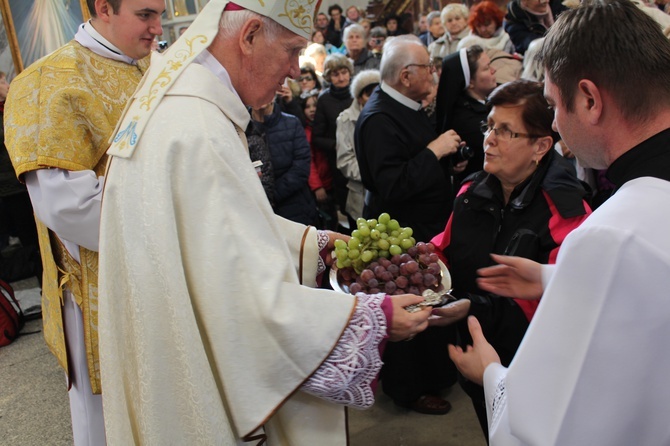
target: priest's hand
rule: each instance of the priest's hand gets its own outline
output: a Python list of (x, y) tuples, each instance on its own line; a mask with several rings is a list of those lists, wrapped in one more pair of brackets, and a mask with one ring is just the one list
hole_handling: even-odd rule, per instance
[(429, 320), (429, 326), (446, 326), (463, 319), (468, 315), (471, 301), (468, 299), (461, 299), (442, 307), (432, 309), (432, 316)]
[(398, 341), (412, 338), (417, 334), (426, 329), (428, 325), (428, 319), (431, 314), (431, 307), (426, 307), (414, 313), (407, 312), (404, 307), (422, 302), (425, 298), (412, 294), (404, 294), (400, 295), (391, 296), (393, 307), (393, 314), (391, 323), (388, 332), (390, 341)]
[(490, 267), (482, 268), (477, 271), (480, 277), (477, 280), (477, 284), (481, 289), (494, 294), (502, 296), (528, 300), (535, 300), (540, 298), (543, 292), (541, 276), (541, 264), (525, 258), (508, 256), (504, 256), (492, 254), (491, 258), (499, 264)]
[(468, 326), (473, 342), (473, 346), (468, 346), (464, 352), (460, 346), (448, 345), (449, 355), (461, 374), (471, 381), (480, 385), (483, 385), (483, 376), (486, 369), (491, 363), (500, 363), (500, 359), (494, 348), (487, 341), (484, 336), (478, 321), (473, 315), (468, 318)]
[(344, 234), (332, 231), (327, 230), (325, 231), (329, 238), (329, 240), (325, 250), (326, 251), (324, 260), (327, 265), (331, 267), (334, 262), (334, 259), (332, 255), (333, 249), (334, 251), (335, 246), (334, 244), (336, 240), (340, 239), (346, 242), (348, 242), (351, 236)]

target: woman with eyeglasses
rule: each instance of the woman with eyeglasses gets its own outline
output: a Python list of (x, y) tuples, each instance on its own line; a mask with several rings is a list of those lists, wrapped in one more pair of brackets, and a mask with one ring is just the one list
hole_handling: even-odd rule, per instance
[[(581, 224), (591, 212), (584, 198), (586, 194), (571, 165), (553, 149), (557, 135), (552, 129), (553, 113), (544, 97), (542, 83), (518, 80), (497, 87), (488, 98), (490, 110), (483, 126), (485, 155), (483, 169), (465, 181), (454, 203), (453, 211), (444, 231), (432, 239), (450, 270), (455, 296), (470, 299), (469, 314), (475, 315), (481, 323), (485, 335), (500, 355), (503, 365), (509, 366), (539, 302), (504, 298), (485, 293), (477, 287), (477, 269), (492, 265), (491, 253), (520, 256), (542, 263), (554, 263), (559, 249), (566, 235)], [(460, 377), (461, 386), (471, 398), (483, 431), (488, 440), (487, 420), (483, 388)], [(461, 347), (472, 344), (464, 318), (457, 323)]]
[(300, 87), (302, 97), (304, 93), (305, 94), (310, 93), (316, 89), (317, 94), (322, 88), (321, 83), (316, 73), (314, 68), (308, 64), (304, 64), (300, 69), (301, 73), (297, 80)]

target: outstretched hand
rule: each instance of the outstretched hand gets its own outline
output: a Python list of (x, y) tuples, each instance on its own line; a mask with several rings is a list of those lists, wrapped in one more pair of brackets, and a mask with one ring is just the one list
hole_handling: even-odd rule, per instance
[(534, 300), (539, 299), (543, 292), (541, 277), (541, 265), (531, 260), (519, 257), (505, 256), (492, 254), (491, 257), (499, 264), (490, 267), (482, 268), (477, 271), (480, 277), (477, 280), (477, 284), (481, 289), (494, 294), (507, 297), (511, 297), (519, 299)]
[(490, 363), (500, 363), (500, 358), (496, 351), (487, 341), (484, 336), (480, 325), (478, 321), (473, 315), (468, 318), (468, 327), (473, 341), (473, 345), (467, 347), (465, 351), (459, 346), (449, 345), (448, 348), (450, 357), (462, 375), (472, 382), (482, 385), (484, 372)]
[(390, 328), (388, 331), (390, 341), (397, 341), (410, 339), (428, 327), (428, 319), (431, 314), (431, 307), (426, 307), (417, 312), (411, 313), (405, 310), (404, 307), (422, 302), (425, 298), (412, 294), (396, 295), (391, 297), (393, 305), (393, 315)]

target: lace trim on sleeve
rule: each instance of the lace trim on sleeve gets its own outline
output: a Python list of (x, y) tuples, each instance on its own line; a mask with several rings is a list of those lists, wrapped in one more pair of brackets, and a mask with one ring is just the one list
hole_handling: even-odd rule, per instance
[(380, 342), (384, 339), (387, 328), (386, 318), (381, 308), (381, 304), (386, 296), (382, 293), (373, 295), (366, 295), (359, 292), (356, 308), (353, 316), (338, 343), (326, 360), (306, 382), (302, 387), (303, 391), (337, 404), (345, 405), (360, 409), (369, 408), (374, 402), (374, 396), (371, 386), (382, 365), (378, 347)]
[(489, 426), (495, 426), (504, 410), (506, 406), (506, 393), (505, 380), (503, 377), (498, 383), (496, 387), (495, 393), (492, 400), (491, 407), (492, 419)]
[(324, 260), (322, 251), (326, 248), (330, 240), (327, 232), (322, 230), (318, 230), (317, 235), (318, 251), (320, 254), (317, 260), (317, 276), (322, 273), (326, 270), (326, 265)]

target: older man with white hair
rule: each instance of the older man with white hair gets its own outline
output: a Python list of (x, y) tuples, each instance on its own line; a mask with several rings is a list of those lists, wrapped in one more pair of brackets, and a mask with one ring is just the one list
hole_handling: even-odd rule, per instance
[(121, 121), (113, 142), (101, 218), (100, 287), (106, 298), (100, 301), (100, 344), (106, 432), (109, 444), (239, 445), (255, 439), (275, 445), (346, 445), (346, 423), (342, 405), (365, 408), (374, 402), (374, 381), (382, 362), (379, 357), (384, 339), (401, 340), (425, 328), (430, 310), (410, 314), (402, 307), (422, 301), (420, 296), (348, 295), (311, 287), (329, 259), (336, 234), (290, 222), (275, 216), (249, 159), (244, 131), (250, 119), (245, 105), (255, 107), (271, 101), (286, 78), (299, 76), (298, 57), (311, 33), (314, 4), (308, 0), (270, 2), (211, 0), (184, 35), (163, 54), (157, 55)]
[[(355, 147), (363, 184), (367, 190), (363, 217), (372, 218), (382, 212), (388, 212), (404, 226), (413, 227), (415, 240), (428, 241), (443, 229), (452, 208), (453, 199), (450, 155), (456, 151), (462, 139), (452, 130), (438, 135), (421, 107), (421, 103), (432, 91), (435, 71), (426, 48), (416, 36), (398, 36), (388, 41), (384, 48), (380, 71), (382, 83), (373, 93), (360, 114), (355, 131)], [(423, 413), (443, 414), (449, 411), (450, 404), (438, 396), (440, 389), (454, 383), (456, 371), (452, 369), (452, 380), (445, 379), (446, 372), (452, 367), (442, 346), (447, 342), (448, 328), (431, 328), (408, 343), (388, 344), (384, 359), (385, 363), (382, 374), (383, 390), (392, 397), (397, 404)]]

